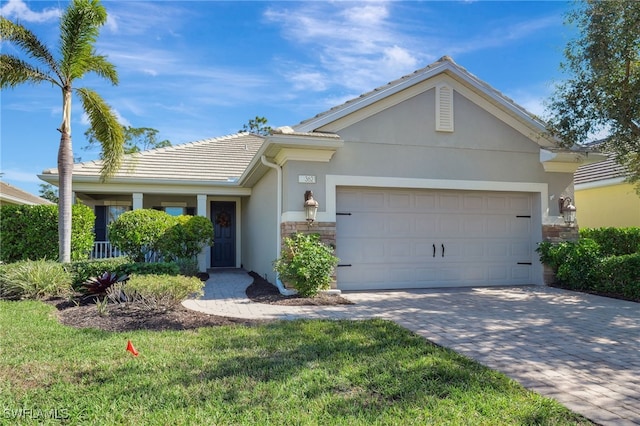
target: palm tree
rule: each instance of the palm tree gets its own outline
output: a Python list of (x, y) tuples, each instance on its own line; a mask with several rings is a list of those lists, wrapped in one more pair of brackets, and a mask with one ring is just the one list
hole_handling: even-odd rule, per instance
[(73, 157), (71, 138), (71, 100), (74, 93), (79, 97), (83, 107), (89, 118), (90, 124), (102, 146), (101, 157), (103, 161), (102, 176), (103, 180), (111, 176), (119, 169), (123, 152), (123, 139), (122, 128), (112, 110), (96, 92), (87, 88), (72, 88), (74, 81), (91, 72), (109, 80), (112, 84), (117, 85), (118, 79), (115, 66), (107, 61), (105, 56), (99, 55), (95, 52), (94, 45), (99, 34), (99, 28), (106, 23), (107, 15), (106, 10), (98, 0), (73, 0), (60, 19), (60, 45), (58, 58), (29, 30), (21, 25), (0, 17), (0, 40), (11, 42), (21, 50), (32, 63), (10, 54), (0, 54), (0, 88), (14, 87), (23, 83), (38, 83), (47, 82), (61, 89), (63, 100), (62, 125), (57, 129), (61, 134), (58, 155), (59, 195), (59, 262), (69, 262), (71, 249), (71, 216)]

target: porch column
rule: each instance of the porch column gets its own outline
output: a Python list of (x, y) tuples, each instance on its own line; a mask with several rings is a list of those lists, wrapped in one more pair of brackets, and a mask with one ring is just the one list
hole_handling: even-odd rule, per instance
[[(207, 269), (207, 261), (210, 257), (210, 253), (211, 247), (205, 246), (197, 257), (198, 263), (198, 267), (201, 272), (205, 272)], [(197, 194), (197, 204), (196, 215), (200, 216), (207, 217), (207, 194)]]
[(133, 210), (140, 209), (144, 208), (143, 207), (143, 194), (141, 193), (133, 193), (132, 196), (132, 206)]

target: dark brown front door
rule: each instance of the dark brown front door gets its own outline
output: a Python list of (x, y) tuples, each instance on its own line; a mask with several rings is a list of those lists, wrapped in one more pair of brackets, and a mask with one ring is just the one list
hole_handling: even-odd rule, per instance
[(235, 202), (212, 201), (211, 204), (211, 218), (214, 228), (214, 244), (211, 250), (211, 263), (212, 267), (236, 267), (236, 262), (235, 254), (236, 252), (236, 225), (235, 220), (236, 210), (236, 206)]

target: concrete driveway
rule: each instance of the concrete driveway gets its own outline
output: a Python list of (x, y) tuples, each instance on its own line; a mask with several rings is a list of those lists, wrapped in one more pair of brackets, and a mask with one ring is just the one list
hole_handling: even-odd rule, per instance
[(418, 290), (380, 292), (351, 292), (343, 294), (356, 305), (324, 307), (284, 307), (253, 303), (246, 298), (244, 290), (253, 281), (245, 272), (236, 270), (213, 274), (206, 287), (204, 299), (184, 301), (186, 307), (211, 314), (248, 318), (294, 319), (301, 318), (363, 319), (376, 317), (391, 320), (438, 344), (452, 349), (493, 369), (503, 372), (529, 389), (552, 398), (597, 423), (607, 425), (640, 425), (640, 304), (539, 286), (515, 287)]

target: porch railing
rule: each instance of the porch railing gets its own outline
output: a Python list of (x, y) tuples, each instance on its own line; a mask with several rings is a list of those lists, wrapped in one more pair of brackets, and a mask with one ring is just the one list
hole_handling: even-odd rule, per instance
[[(123, 252), (114, 246), (108, 241), (95, 241), (94, 246), (91, 252), (90, 259), (101, 259), (118, 257), (125, 256)], [(146, 253), (145, 258), (145, 262), (158, 262), (162, 260), (161, 256), (155, 251), (151, 251)]]
[(119, 257), (124, 255), (120, 250), (113, 246), (111, 244), (109, 241), (95, 241), (93, 249), (91, 252), (91, 259), (103, 259), (108, 258)]

